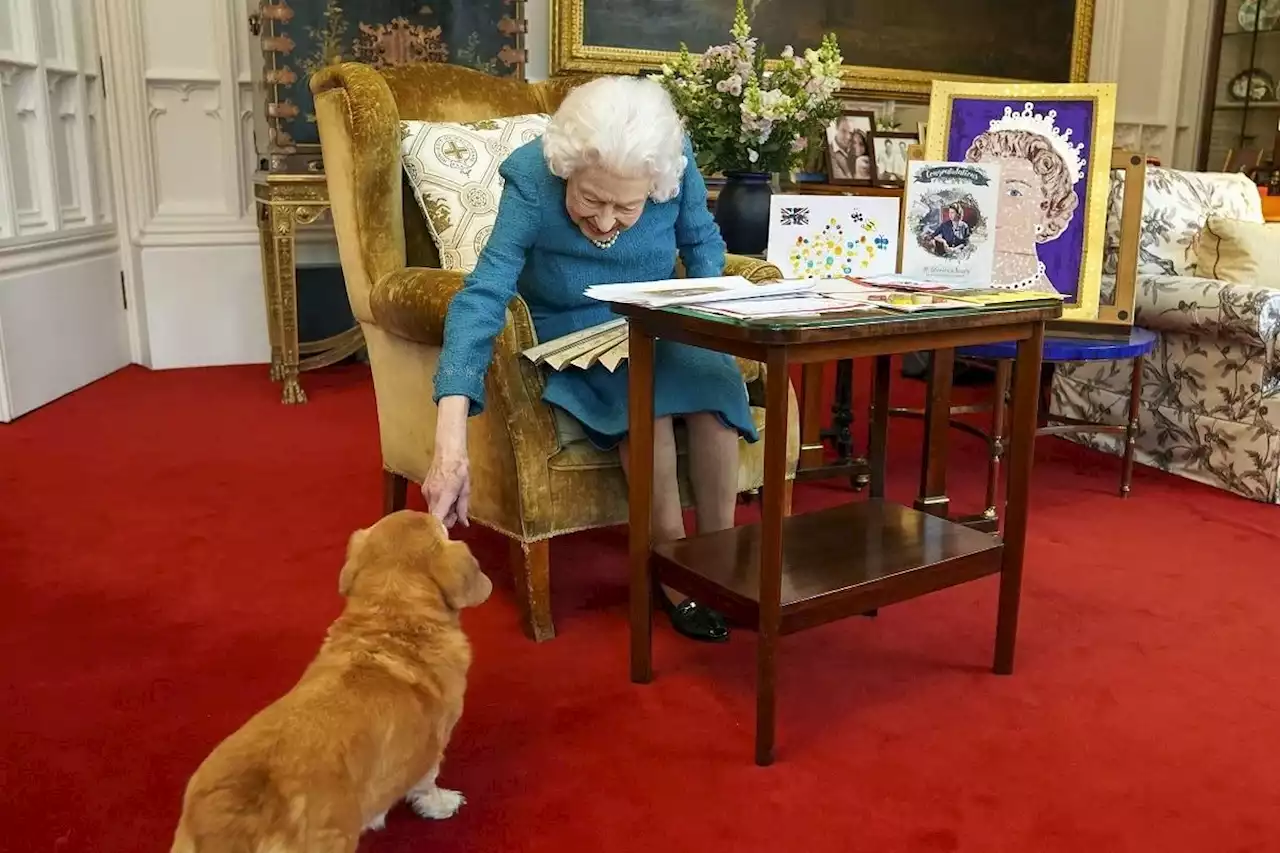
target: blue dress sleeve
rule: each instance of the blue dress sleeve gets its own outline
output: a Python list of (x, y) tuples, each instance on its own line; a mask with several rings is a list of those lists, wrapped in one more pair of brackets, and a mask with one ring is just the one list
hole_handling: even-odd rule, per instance
[(469, 415), (481, 414), (485, 405), (485, 377), (492, 358), (493, 341), (505, 325), (508, 304), (517, 292), (517, 283), (540, 226), (541, 210), (537, 182), (513, 170), (509, 173), (505, 162), (499, 171), (505, 182), (491, 236), (479, 255), (476, 267), (467, 277), (462, 288), (450, 303), (446, 316), (442, 351), (434, 380), (433, 398), (437, 403), (442, 397), (460, 395), (470, 399)]
[(683, 176), (678, 198), (679, 210), (675, 226), (677, 247), (688, 277), (695, 278), (719, 276), (723, 274), (725, 258), (725, 246), (718, 227), (707, 205), (707, 188), (696, 164), (691, 142), (686, 138), (684, 152), (688, 160)]

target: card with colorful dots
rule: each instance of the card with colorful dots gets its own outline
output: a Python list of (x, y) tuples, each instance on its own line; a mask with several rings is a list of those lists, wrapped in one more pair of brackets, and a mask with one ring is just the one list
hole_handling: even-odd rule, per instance
[(880, 197), (798, 195), (774, 195), (771, 200), (769, 237), (766, 259), (781, 269), (785, 278), (794, 279), (890, 274), (896, 272), (899, 228), (899, 203), (896, 198)]

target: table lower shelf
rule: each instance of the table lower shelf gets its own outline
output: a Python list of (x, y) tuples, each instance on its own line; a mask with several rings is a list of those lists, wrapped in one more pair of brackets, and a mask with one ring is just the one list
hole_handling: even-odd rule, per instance
[[(999, 572), (1004, 550), (1000, 539), (941, 518), (882, 500), (867, 500), (783, 519), (781, 631), (788, 634)], [(760, 525), (752, 524), (655, 546), (652, 566), (665, 583), (719, 610), (744, 627), (759, 625), (760, 558)]]

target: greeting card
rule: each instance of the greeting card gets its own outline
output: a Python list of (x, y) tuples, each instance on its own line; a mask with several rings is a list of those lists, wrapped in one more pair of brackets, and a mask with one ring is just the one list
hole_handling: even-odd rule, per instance
[(780, 268), (785, 278), (829, 278), (850, 275), (870, 275), (896, 272), (899, 226), (899, 200), (881, 197), (794, 195), (774, 195), (771, 200), (769, 237), (766, 259)]
[(902, 256), (902, 275), (949, 283), (990, 285), (995, 257), (995, 241), (1000, 185), (1000, 166), (986, 163), (955, 163), (914, 161), (909, 164), (905, 195), (906, 223)]

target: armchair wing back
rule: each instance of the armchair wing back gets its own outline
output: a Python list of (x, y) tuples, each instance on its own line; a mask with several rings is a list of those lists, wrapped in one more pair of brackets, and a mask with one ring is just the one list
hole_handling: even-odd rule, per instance
[[(349, 62), (321, 70), (311, 80), (342, 267), (352, 309), (365, 334), (377, 402), (387, 511), (403, 505), (408, 483), (424, 480), (432, 459), (436, 413), (431, 391), (449, 302), (463, 284), (462, 272), (440, 269), (439, 257), (412, 192), (402, 176), (399, 148), (401, 120), (466, 121), (555, 110), (576, 81), (557, 80), (531, 85), (437, 62), (379, 70)], [(600, 453), (584, 440), (565, 443), (559, 436), (551, 409), (541, 402), (542, 376), (519, 353), (536, 342), (528, 307), (518, 297), (509, 304), (507, 324), (496, 340), (486, 383), (487, 410), (468, 422), (468, 441), (472, 476), (471, 519), (509, 537), (516, 590), (526, 633), (538, 641), (554, 636), (550, 600), (549, 539), (558, 535), (627, 521), (626, 488), (617, 453)], [(745, 492), (760, 488), (763, 477), (763, 442), (740, 445), (739, 489)], [(781, 276), (777, 268), (759, 261), (729, 256), (725, 271), (761, 281)], [(787, 377), (767, 377), (761, 364), (741, 363), (751, 401), (762, 401), (765, 381), (788, 381)], [(788, 446), (789, 473), (793, 474), (800, 447), (793, 391)], [(752, 408), (758, 427), (763, 428), (763, 410)], [(682, 463), (682, 494), (688, 494)]]

